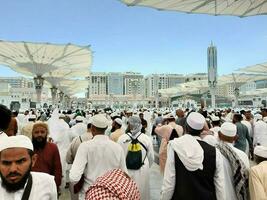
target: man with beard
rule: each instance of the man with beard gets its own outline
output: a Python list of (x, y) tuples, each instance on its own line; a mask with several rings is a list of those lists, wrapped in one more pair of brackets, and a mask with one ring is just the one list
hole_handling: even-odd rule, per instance
[(22, 135), (7, 137), (0, 141), (0, 173), (1, 177), (0, 182), (0, 200), (15, 200), (19, 199), (24, 200), (56, 200), (57, 198), (56, 186), (53, 177), (45, 173), (31, 172), (31, 168), (35, 164), (37, 157), (33, 152), (33, 146), (30, 139), (28, 137)]
[(59, 152), (58, 147), (53, 143), (47, 141), (48, 130), (48, 126), (46, 123), (39, 121), (40, 122), (36, 122), (33, 126), (32, 135), (32, 141), (34, 149), (34, 154), (35, 152), (38, 156), (37, 160), (32, 170), (33, 171), (39, 172), (43, 172), (54, 176), (58, 191), (58, 195), (59, 193), (60, 195), (59, 188), (61, 184), (62, 174), (62, 169)]
[(122, 120), (119, 118), (115, 118), (112, 124), (111, 134), (110, 135), (110, 139), (114, 141), (115, 142), (117, 142), (118, 139), (124, 132), (121, 127), (122, 125)]

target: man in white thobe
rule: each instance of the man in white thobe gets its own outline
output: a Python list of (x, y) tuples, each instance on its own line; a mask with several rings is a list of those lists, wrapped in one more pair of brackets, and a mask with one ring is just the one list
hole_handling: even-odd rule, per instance
[[(253, 144), (254, 146), (258, 145), (265, 146), (267, 147), (267, 124), (266, 122), (262, 120), (262, 116), (258, 114), (258, 116), (257, 114), (258, 119), (255, 123), (254, 128), (254, 133)], [(263, 119), (267, 121), (267, 117), (266, 117)]]
[[(136, 170), (134, 170), (128, 169), (129, 175), (137, 184), (139, 190), (141, 195), (141, 200), (149, 200), (150, 198), (150, 192), (149, 169), (152, 165), (154, 160), (154, 156), (153, 145), (151, 140), (150, 137), (141, 132), (142, 127), (141, 120), (139, 117), (135, 116), (131, 116), (128, 120), (128, 128), (130, 131), (129, 135), (130, 134), (132, 138), (137, 138), (138, 136), (138, 140), (145, 146), (147, 150), (146, 150), (142, 147), (141, 152), (142, 150), (142, 160), (144, 164), (142, 165), (140, 169)], [(126, 156), (128, 152), (128, 147), (132, 140), (131, 139), (128, 134), (123, 134), (118, 140), (118, 142), (123, 148), (125, 155)]]
[(267, 198), (267, 151), (267, 147), (260, 146), (256, 146), (254, 150), (254, 157), (257, 164), (258, 165), (254, 166), (250, 169), (249, 178), (249, 183), (250, 199), (253, 200), (266, 200)]
[(83, 186), (79, 192), (79, 200), (85, 200), (85, 193), (91, 185), (95, 182), (97, 178), (105, 173), (110, 170), (115, 169), (121, 169), (127, 173), (127, 170), (125, 162), (125, 158), (123, 150), (120, 145), (110, 140), (108, 136), (104, 134), (108, 126), (108, 121), (103, 114), (98, 114), (92, 117), (91, 128), (93, 139), (82, 143), (79, 147), (77, 152), (72, 166), (70, 172), (70, 182), (78, 182), (81, 178), (83, 174), (84, 178), (84, 182)]
[[(223, 151), (222, 153), (223, 157), (224, 176), (225, 175), (224, 179), (225, 191), (226, 199), (237, 200), (238, 200), (237, 194), (234, 183), (234, 174), (237, 171), (233, 170), (233, 165), (235, 165), (238, 161), (241, 164), (244, 170), (244, 173), (248, 173), (249, 168), (250, 166), (248, 157), (245, 152), (242, 151), (234, 147), (233, 144), (237, 137), (236, 132), (237, 134), (237, 129), (235, 124), (228, 122), (224, 122), (226, 123), (223, 123), (219, 132), (218, 133), (219, 141), (218, 145), (227, 145), (226, 148), (228, 147), (229, 149), (228, 156), (230, 151), (231, 152), (236, 155), (233, 159), (229, 159), (229, 155), (227, 158)], [(248, 180), (243, 180), (246, 181)]]
[(161, 200), (180, 199), (197, 199), (201, 200), (216, 199), (224, 200), (225, 196), (224, 179), (223, 162), (221, 153), (214, 147), (201, 140), (200, 135), (203, 129), (206, 119), (199, 113), (191, 112), (186, 119), (186, 134), (169, 142), (168, 146), (167, 157), (161, 194)]

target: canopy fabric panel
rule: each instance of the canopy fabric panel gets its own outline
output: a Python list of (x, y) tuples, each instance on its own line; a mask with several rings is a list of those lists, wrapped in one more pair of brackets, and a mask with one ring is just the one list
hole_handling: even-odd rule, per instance
[(76, 71), (80, 71), (79, 75), (81, 74), (88, 73), (91, 67), (92, 63), (92, 53), (89, 46), (80, 46), (72, 44), (67, 44), (63, 45), (46, 43), (17, 42), (6, 41), (0, 41), (0, 64), (4, 65), (12, 69), (17, 72), (27, 76), (47, 76), (52, 73), (63, 76), (68, 72), (70, 77), (77, 75), (70, 73)]
[(266, 74), (267, 72), (267, 62), (265, 63), (258, 64), (250, 66), (249, 66), (242, 68), (241, 68), (237, 71), (251, 73)]
[(267, 14), (267, 0), (120, 0), (124, 3), (129, 6), (140, 6), (151, 7), (159, 10), (180, 11), (178, 12), (193, 13), (205, 14), (216, 15), (230, 15), (244, 17), (246, 16), (263, 15)]
[[(208, 81), (209, 80), (200, 80), (196, 81), (193, 81), (185, 83), (182, 83), (172, 88), (158, 90), (160, 91), (158, 92), (164, 95), (174, 95), (181, 94), (179, 95), (192, 94), (196, 92), (196, 91), (200, 91), (204, 92), (209, 90)], [(266, 76), (262, 75), (248, 74), (241, 73), (243, 74), (226, 75), (218, 77), (217, 86), (222, 86), (227, 84), (242, 83), (253, 81), (266, 79)], [(235, 81), (234, 79), (235, 76)]]

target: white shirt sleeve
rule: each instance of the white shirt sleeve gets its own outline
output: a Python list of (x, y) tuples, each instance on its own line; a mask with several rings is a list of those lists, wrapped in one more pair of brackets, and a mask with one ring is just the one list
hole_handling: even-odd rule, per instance
[(87, 162), (87, 158), (86, 143), (82, 143), (79, 147), (77, 152), (72, 166), (70, 172), (69, 177), (71, 182), (77, 182), (79, 181), (81, 177), (84, 172)]
[(223, 160), (223, 158), (221, 154), (217, 148), (216, 150), (216, 168), (214, 176), (214, 182), (215, 186), (216, 196), (218, 200), (225, 200), (225, 191), (224, 182), (225, 184), (224, 177)]
[(168, 145), (167, 154), (167, 158), (165, 167), (163, 183), (162, 187), (161, 196), (161, 200), (168, 200), (172, 198), (173, 194), (174, 193), (176, 176), (175, 167), (174, 150), (172, 149), (170, 145)]

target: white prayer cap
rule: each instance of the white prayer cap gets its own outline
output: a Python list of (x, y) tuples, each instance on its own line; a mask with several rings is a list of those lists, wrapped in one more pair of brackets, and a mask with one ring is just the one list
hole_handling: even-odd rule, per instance
[(266, 158), (267, 158), (267, 147), (261, 146), (256, 146), (254, 149), (254, 154), (261, 157)]
[(36, 115), (32, 114), (34, 115), (29, 115), (28, 119), (36, 119)]
[(126, 113), (131, 114), (129, 113), (133, 113), (133, 110), (127, 110)]
[(263, 117), (263, 121), (266, 122), (267, 122), (267, 117)]
[(220, 128), (220, 132), (224, 135), (229, 137), (233, 137), (235, 136), (237, 132), (237, 128), (236, 125), (230, 122), (224, 122)]
[(61, 113), (59, 116), (60, 118), (64, 118), (65, 116), (65, 115)]
[(241, 111), (239, 110), (241, 109), (238, 108), (234, 109), (235, 114), (236, 113), (239, 113)]
[(262, 115), (257, 113), (257, 114), (254, 115), (254, 119), (257, 120), (261, 120), (262, 119)]
[(205, 122), (205, 120), (204, 116), (199, 113), (195, 112), (191, 112), (187, 118), (186, 121), (188, 125), (192, 128), (196, 130), (202, 130), (204, 126)]
[(83, 117), (82, 116), (78, 116), (74, 119), (79, 122), (83, 122)]
[(6, 149), (11, 148), (25, 148), (33, 151), (33, 146), (32, 142), (29, 137), (23, 135), (19, 135), (17, 136), (12, 136), (4, 138), (0, 138), (2, 139), (0, 142), (0, 152)]
[(109, 121), (107, 119), (104, 114), (96, 114), (98, 115), (94, 115), (92, 118), (92, 120), (91, 124), (96, 127), (101, 128), (107, 128), (108, 124), (109, 126)]
[(120, 115), (116, 112), (112, 112), (114, 113), (111, 113), (110, 117), (115, 117)]
[(211, 118), (212, 121), (220, 121), (220, 118), (217, 116), (212, 115)]
[(173, 114), (171, 113), (170, 113), (166, 115), (162, 118), (166, 119), (175, 118)]
[(251, 112), (251, 109), (247, 108), (245, 108), (244, 111), (247, 112)]
[(117, 118), (114, 120), (117, 124), (122, 125), (122, 120), (119, 118)]

